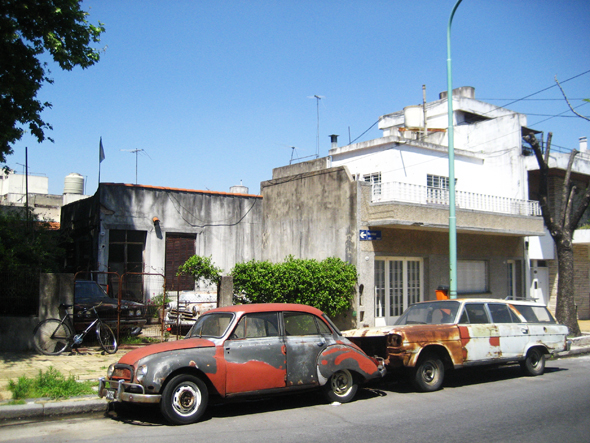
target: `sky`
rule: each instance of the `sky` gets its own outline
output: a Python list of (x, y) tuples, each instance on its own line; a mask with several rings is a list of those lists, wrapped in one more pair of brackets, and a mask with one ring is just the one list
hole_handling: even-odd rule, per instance
[[(380, 116), (422, 103), (422, 85), (426, 87), (427, 102), (438, 100), (440, 92), (447, 89), (447, 23), (456, 0), (88, 0), (81, 3), (91, 23), (103, 22), (106, 30), (97, 46), (104, 49), (99, 63), (85, 70), (62, 71), (50, 63), (53, 84), (44, 85), (38, 97), (53, 104), (42, 116), (54, 128), (46, 134), (55, 141), (39, 143), (27, 133), (16, 145), (6, 165), (23, 174), (27, 146), (29, 173), (49, 177), (49, 194), (62, 194), (65, 176), (73, 172), (85, 177), (85, 195), (94, 194), (99, 181), (225, 192), (240, 183), (259, 195), (261, 182), (272, 178), (272, 169), (290, 164), (291, 159), (309, 159), (328, 155), (331, 134), (339, 135), (339, 146), (381, 137), (376, 124)], [(590, 104), (581, 100), (590, 96), (590, 3), (586, 0), (463, 0), (454, 16), (451, 33), (452, 87), (473, 86), (478, 99), (528, 115), (528, 127), (553, 135), (553, 147), (567, 151), (579, 148), (579, 138), (590, 135), (590, 122), (573, 115), (553, 79), (557, 76), (573, 106), (583, 115), (590, 116)], [(99, 168), (99, 142), (102, 136), (105, 158)]]

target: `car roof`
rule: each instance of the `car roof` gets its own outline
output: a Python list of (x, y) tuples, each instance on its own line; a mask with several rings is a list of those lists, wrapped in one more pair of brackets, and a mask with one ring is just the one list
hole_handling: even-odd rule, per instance
[(263, 303), (261, 304), (251, 304), (235, 305), (216, 308), (209, 311), (206, 313), (225, 312), (238, 312), (249, 313), (264, 312), (287, 311), (304, 312), (321, 316), (323, 312), (317, 308), (301, 304), (279, 303)]
[(542, 306), (546, 306), (541, 303), (529, 300), (516, 300), (508, 299), (510, 300), (503, 299), (481, 298), (472, 298), (474, 297), (467, 298), (463, 298), (459, 297), (455, 299), (435, 300), (427, 300), (415, 304), (428, 303), (433, 303), (442, 302), (455, 301), (463, 303), (500, 303), (518, 305)]

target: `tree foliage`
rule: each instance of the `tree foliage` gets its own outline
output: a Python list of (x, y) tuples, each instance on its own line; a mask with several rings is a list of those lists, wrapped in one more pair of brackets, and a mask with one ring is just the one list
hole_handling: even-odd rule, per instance
[(187, 260), (184, 264), (179, 267), (177, 275), (183, 275), (192, 276), (197, 282), (201, 279), (208, 283), (220, 284), (222, 269), (216, 267), (213, 263), (211, 257), (203, 257), (196, 255), (194, 255)]
[(574, 150), (571, 151), (561, 191), (560, 198), (549, 198), (549, 162), (552, 133), (549, 133), (544, 153), (538, 141), (533, 135), (528, 135), (523, 138), (532, 148), (537, 160), (540, 170), (539, 200), (545, 225), (552, 237), (556, 248), (558, 261), (558, 279), (556, 309), (556, 316), (558, 321), (568, 326), (571, 335), (578, 336), (582, 334), (577, 320), (577, 309), (575, 304), (573, 234), (590, 202), (590, 185), (576, 197), (580, 190), (572, 183), (571, 176), (573, 164), (578, 151)]
[(63, 263), (64, 251), (61, 245), (61, 238), (58, 231), (52, 230), (49, 224), (38, 220), (30, 210), (27, 218), (27, 209), (19, 208), (19, 210), (0, 210), (0, 272), (13, 272), (22, 267), (38, 268), (42, 272), (61, 272)]
[(40, 142), (45, 139), (45, 131), (53, 128), (41, 118), (42, 111), (52, 106), (47, 101), (43, 103), (37, 99), (37, 94), (44, 83), (52, 83), (47, 62), (41, 61), (47, 53), (62, 70), (71, 70), (76, 66), (87, 68), (99, 61), (100, 50), (90, 46), (100, 41), (100, 35), (106, 30), (100, 22), (97, 27), (86, 20), (88, 13), (81, 10), (81, 0), (0, 0), (1, 11), (0, 20), (0, 162), (6, 162), (6, 156), (12, 154), (12, 144), (21, 139), (25, 130), (23, 126)]
[(311, 259), (296, 259), (290, 256), (282, 263), (271, 263), (267, 261), (250, 261), (245, 263), (237, 264), (232, 271), (235, 298), (237, 302), (248, 303), (296, 303), (310, 305), (320, 309), (330, 316), (334, 317), (344, 312), (351, 307), (357, 276), (356, 267), (337, 258), (328, 258), (322, 261), (318, 261)]

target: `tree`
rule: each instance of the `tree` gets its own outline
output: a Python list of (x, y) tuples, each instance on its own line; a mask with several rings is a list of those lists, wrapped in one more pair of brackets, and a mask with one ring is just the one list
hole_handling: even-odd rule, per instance
[(357, 277), (356, 267), (337, 258), (333, 257), (320, 261), (309, 259), (297, 259), (290, 256), (282, 263), (271, 263), (267, 261), (256, 261), (252, 260), (246, 263), (236, 264), (232, 272), (234, 287), (234, 297), (237, 302), (246, 303), (295, 303), (304, 304), (316, 307), (333, 318), (351, 308)]
[(523, 138), (532, 148), (537, 160), (540, 169), (539, 200), (545, 225), (553, 239), (557, 251), (558, 267), (558, 281), (556, 307), (556, 317), (559, 322), (568, 326), (571, 335), (577, 336), (581, 335), (577, 317), (577, 311), (574, 296), (574, 258), (572, 241), (574, 232), (590, 202), (590, 185), (587, 185), (581, 196), (576, 197), (579, 192), (578, 187), (571, 182), (571, 170), (578, 150), (571, 151), (561, 191), (561, 199), (549, 198), (549, 161), (552, 133), (549, 132), (544, 154), (536, 137), (528, 135)]
[(26, 127), (41, 143), (45, 138), (45, 131), (53, 128), (40, 117), (43, 110), (51, 107), (51, 103), (38, 101), (37, 94), (44, 83), (53, 83), (47, 63), (40, 60), (47, 52), (60, 68), (68, 71), (78, 66), (84, 69), (98, 62), (100, 57), (100, 50), (92, 47), (91, 44), (100, 42), (100, 34), (106, 30), (100, 21), (97, 27), (86, 20), (88, 13), (80, 9), (81, 0), (0, 0), (1, 13), (0, 18), (0, 162), (6, 162), (6, 156), (13, 153), (12, 144), (21, 139)]
[(196, 255), (194, 255), (187, 260), (184, 264), (179, 267), (177, 275), (185, 275), (192, 276), (197, 281), (203, 279), (205, 283), (213, 283), (218, 285), (221, 280), (222, 269), (216, 267), (213, 263), (211, 257), (203, 257)]

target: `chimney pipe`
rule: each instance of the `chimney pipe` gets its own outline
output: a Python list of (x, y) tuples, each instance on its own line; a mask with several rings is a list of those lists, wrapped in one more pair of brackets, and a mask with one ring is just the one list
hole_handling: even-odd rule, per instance
[(585, 136), (579, 138), (579, 148), (580, 152), (585, 152), (587, 149), (587, 137)]
[(338, 147), (338, 135), (332, 134), (331, 136), (330, 134), (331, 142), (331, 148), (334, 149)]

